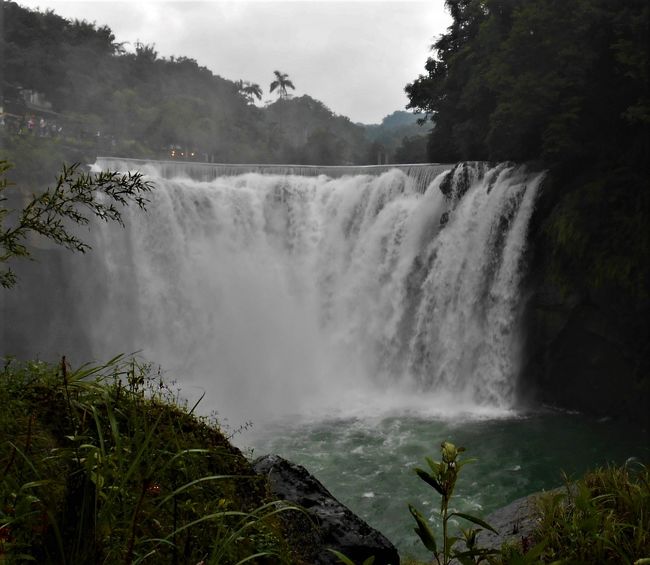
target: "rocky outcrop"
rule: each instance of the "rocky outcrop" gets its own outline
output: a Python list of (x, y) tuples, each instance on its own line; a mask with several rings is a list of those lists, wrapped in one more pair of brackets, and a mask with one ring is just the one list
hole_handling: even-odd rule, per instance
[[(267, 477), (274, 496), (291, 502), (302, 507), (311, 520), (305, 519), (302, 524), (297, 523), (294, 516), (289, 527), (289, 537), (294, 533), (302, 539), (304, 546), (310, 548), (305, 560), (316, 565), (332, 565), (341, 563), (327, 548), (332, 548), (344, 554), (356, 563), (360, 563), (371, 556), (375, 557), (374, 565), (399, 565), (399, 554), (390, 541), (379, 532), (371, 527), (341, 503), (314, 477), (303, 467), (275, 455), (267, 455), (254, 460), (253, 467), (256, 472)], [(304, 543), (305, 535), (309, 539)]]

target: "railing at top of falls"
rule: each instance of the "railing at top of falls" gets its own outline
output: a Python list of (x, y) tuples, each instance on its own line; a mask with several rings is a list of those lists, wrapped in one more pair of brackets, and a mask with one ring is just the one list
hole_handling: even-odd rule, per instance
[(97, 158), (97, 163), (101, 168), (125, 170), (137, 170), (149, 166), (154, 166), (159, 170), (161, 175), (167, 178), (183, 175), (197, 181), (208, 182), (223, 176), (233, 176), (248, 173), (287, 175), (314, 176), (324, 175), (334, 178), (350, 175), (379, 175), (392, 169), (398, 169), (414, 179), (419, 192), (424, 192), (430, 183), (442, 172), (452, 169), (454, 165), (434, 163), (420, 164), (395, 164), (356, 166), (352, 165), (323, 166), (311, 165), (261, 164), (227, 164), (179, 161), (165, 161), (101, 156)]

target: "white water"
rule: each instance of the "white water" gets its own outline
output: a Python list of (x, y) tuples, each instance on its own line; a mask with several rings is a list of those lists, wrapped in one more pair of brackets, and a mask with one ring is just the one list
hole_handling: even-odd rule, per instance
[[(520, 345), (521, 279), (527, 227), (541, 177), (503, 166), (487, 171), (478, 164), (455, 170), (454, 191), (470, 178), (470, 186), (463, 198), (445, 198), (439, 188), (445, 174), (439, 175), (422, 194), (416, 177), (395, 169), (377, 176), (359, 175), (338, 178), (250, 173), (198, 182), (186, 174), (164, 179), (155, 163), (142, 168), (156, 185), (146, 214), (134, 208), (126, 210), (126, 231), (107, 224), (95, 231), (92, 277), (76, 281), (91, 323), (86, 330), (96, 358), (137, 350), (180, 380), (184, 393), (196, 398), (205, 390), (204, 409), (213, 409), (235, 426), (247, 420), (262, 421), (294, 414), (321, 417), (402, 413), (496, 415), (514, 407)], [(448, 213), (448, 222), (441, 228), (442, 214)], [(97, 167), (117, 165), (99, 161)]]

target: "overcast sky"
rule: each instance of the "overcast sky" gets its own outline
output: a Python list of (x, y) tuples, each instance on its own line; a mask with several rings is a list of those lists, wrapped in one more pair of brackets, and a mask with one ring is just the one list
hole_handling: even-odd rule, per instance
[(19, 4), (30, 8), (51, 9), (64, 17), (83, 19), (111, 27), (118, 42), (129, 42), (128, 49), (137, 41), (155, 45), (160, 56), (185, 56), (193, 58), (216, 74), (228, 79), (250, 81), (260, 84), (264, 91), (263, 101), (275, 98), (267, 92), (275, 69), (287, 73), (296, 87), (295, 95), (307, 94), (322, 101), (335, 113), (349, 116), (354, 122), (377, 123), (386, 115), (403, 108), (407, 102), (403, 87), (423, 72), (430, 45), (452, 22), (444, 7), (444, 0), (379, 2), (371, 1), (321, 2), (296, 0), (289, 2), (232, 0), (228, 2), (148, 1), (115, 2), (103, 1), (18, 0)]

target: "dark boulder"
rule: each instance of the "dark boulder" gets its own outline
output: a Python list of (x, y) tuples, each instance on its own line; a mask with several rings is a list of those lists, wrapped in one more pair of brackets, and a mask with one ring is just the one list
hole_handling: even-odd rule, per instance
[(332, 548), (344, 554), (356, 563), (361, 563), (370, 556), (375, 556), (374, 565), (399, 565), (399, 556), (397, 551), (388, 539), (379, 532), (371, 527), (341, 503), (314, 477), (303, 467), (286, 460), (276, 455), (265, 455), (254, 461), (253, 466), (256, 473), (267, 476), (273, 496), (300, 505), (310, 517), (315, 527), (293, 527), (294, 532), (300, 531), (311, 538), (305, 545), (311, 546), (310, 553), (306, 558), (315, 565), (333, 565), (341, 562), (326, 548)]

